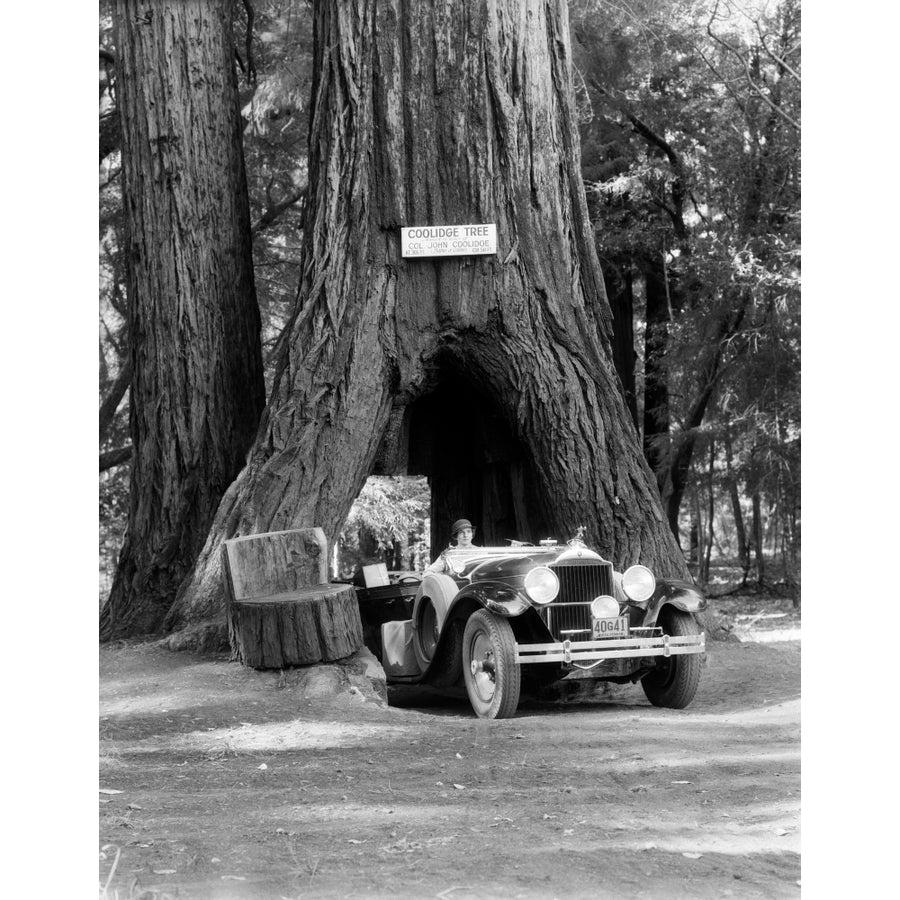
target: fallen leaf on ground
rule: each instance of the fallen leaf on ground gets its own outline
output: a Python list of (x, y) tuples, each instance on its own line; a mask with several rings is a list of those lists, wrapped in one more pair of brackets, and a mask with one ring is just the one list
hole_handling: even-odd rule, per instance
[(453, 787), (458, 790), (464, 790), (465, 786), (461, 784), (453, 783)]
[(700, 853), (688, 852), (683, 852), (681, 855), (686, 858), (691, 859), (699, 859), (704, 855)]
[(111, 789), (101, 788), (98, 793), (109, 795), (113, 795), (120, 794), (124, 793), (124, 791), (115, 789)]
[(779, 828), (774, 831), (774, 832), (776, 836), (784, 836), (790, 833), (787, 829)]
[(357, 845), (362, 844), (366, 842), (365, 840), (353, 839), (348, 839), (347, 842), (348, 843)]
[(461, 754), (457, 752), (456, 755), (455, 753), (457, 759), (461, 759), (463, 758)]
[(257, 767), (260, 770), (267, 770), (267, 764), (264, 763)]
[(404, 837), (392, 844), (381, 848), (382, 851), (396, 853), (408, 853), (422, 850), (422, 843), (415, 841), (409, 841)]

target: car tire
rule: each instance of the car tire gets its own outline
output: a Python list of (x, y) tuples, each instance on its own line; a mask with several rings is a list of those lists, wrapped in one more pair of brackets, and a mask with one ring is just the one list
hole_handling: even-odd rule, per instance
[[(659, 659), (655, 668), (642, 678), (641, 684), (648, 699), (654, 706), (676, 709), (686, 708), (694, 699), (700, 680), (702, 662), (700, 654), (683, 654)], [(700, 627), (692, 615), (667, 605), (661, 612), (657, 623), (668, 636), (695, 636), (700, 634)]]
[(471, 704), (477, 716), (490, 719), (511, 717), (515, 714), (519, 700), (521, 685), (521, 667), (516, 661), (516, 641), (508, 620), (494, 616), (483, 609), (471, 614), (466, 623), (463, 635), (462, 660), (464, 681)]
[(457, 684), (462, 676), (463, 668), (462, 656), (463, 640), (463, 623), (459, 621), (452, 621), (445, 626), (444, 632), (441, 636), (441, 645), (429, 675), (428, 683), (436, 687), (447, 687)]

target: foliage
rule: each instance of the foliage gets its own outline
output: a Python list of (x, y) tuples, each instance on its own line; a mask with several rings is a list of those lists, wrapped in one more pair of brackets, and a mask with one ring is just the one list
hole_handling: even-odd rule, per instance
[(430, 493), (426, 477), (370, 476), (351, 509), (339, 539), (340, 567), (342, 574), (352, 575), (356, 566), (377, 561), (386, 561), (391, 569), (420, 570), (429, 563), (429, 529)]
[[(794, 0), (737, 3), (720, 0), (571, 0), (571, 18), (579, 72), (583, 164), (604, 272), (631, 271), (638, 274), (635, 308), (640, 373), (665, 379), (667, 408), (642, 411), (663, 416), (668, 426), (648, 438), (659, 454), (658, 479), (664, 494), (675, 489), (679, 465), (688, 462), (686, 494), (694, 498), (681, 511), (685, 531), (698, 522), (699, 494), (713, 490), (713, 507), (726, 507), (729, 481), (736, 478), (746, 499), (762, 492), (762, 517), (788, 538), (793, 559), (799, 548), (800, 156), (800, 4)], [(643, 318), (648, 298), (640, 279), (657, 269), (664, 273), (667, 307), (665, 326), (647, 342)], [(726, 461), (723, 440), (727, 433), (731, 462)]]
[(310, 3), (300, 0), (254, 0), (252, 23), (248, 23), (246, 6), (236, 3), (235, 42), (239, 59), (239, 91), (244, 129), (244, 150), (250, 200), (256, 290), (262, 318), (262, 335), (267, 384), (270, 387), (275, 344), (287, 321), (297, 295), (303, 206), (307, 184), (307, 138), (309, 125), (308, 110), (312, 79), (312, 32)]

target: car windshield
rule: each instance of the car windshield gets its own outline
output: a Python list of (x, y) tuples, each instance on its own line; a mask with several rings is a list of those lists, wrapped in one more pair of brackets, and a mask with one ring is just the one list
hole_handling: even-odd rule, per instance
[(544, 547), (530, 545), (518, 546), (488, 547), (461, 549), (450, 548), (443, 552), (450, 563), (454, 564), (454, 568), (458, 568), (474, 560), (490, 557), (529, 556), (538, 553), (545, 553), (549, 550), (560, 549), (556, 547)]

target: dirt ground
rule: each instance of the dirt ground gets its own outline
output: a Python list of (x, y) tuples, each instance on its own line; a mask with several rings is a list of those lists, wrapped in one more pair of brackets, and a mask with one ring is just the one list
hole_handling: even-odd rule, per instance
[(408, 688), (391, 690), (389, 707), (365, 684), (340, 684), (333, 668), (315, 682), (248, 670), (224, 658), (171, 652), (154, 645), (106, 646), (100, 650), (100, 898), (239, 900), (366, 897), (403, 898), (780, 898), (800, 895), (800, 618), (788, 603), (763, 605), (733, 621), (743, 641), (712, 643), (697, 698), (687, 711), (660, 710), (649, 705), (639, 686), (615, 687), (598, 700), (523, 701), (516, 719), (489, 722), (475, 719), (466, 701)]

